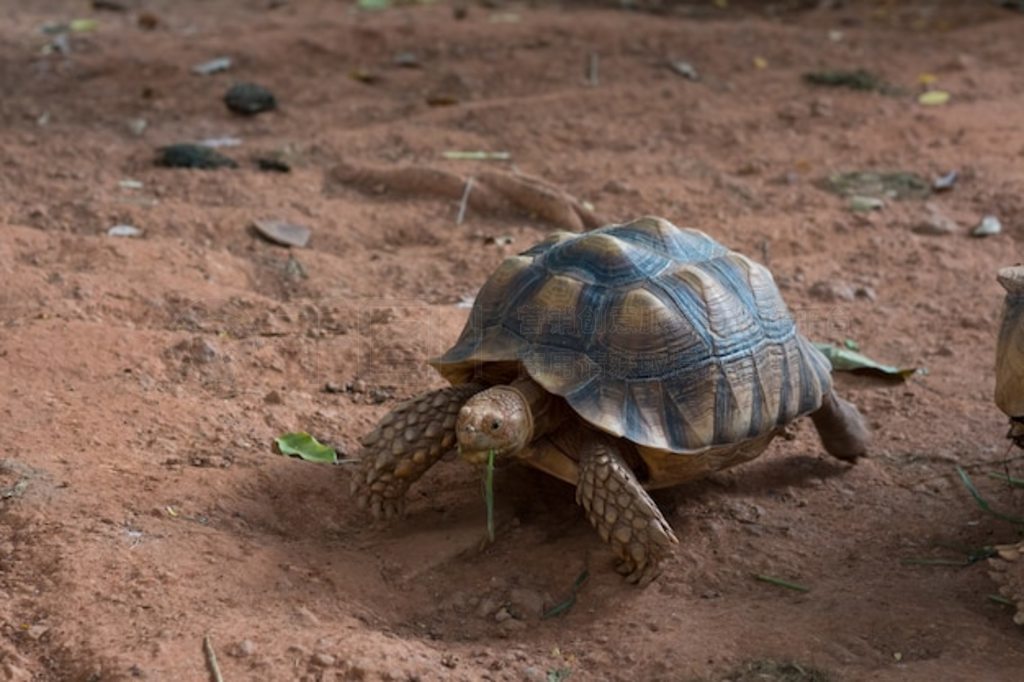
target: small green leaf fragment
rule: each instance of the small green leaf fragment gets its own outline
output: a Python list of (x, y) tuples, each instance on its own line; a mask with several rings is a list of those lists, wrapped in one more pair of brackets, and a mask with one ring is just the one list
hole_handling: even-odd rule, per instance
[(338, 462), (337, 454), (335, 449), (320, 443), (312, 436), (305, 432), (295, 432), (282, 435), (275, 441), (280, 452), (284, 455), (298, 456), (305, 461), (334, 464)]
[(90, 32), (94, 30), (98, 27), (98, 21), (94, 19), (84, 18), (79, 18), (71, 21), (68, 26), (71, 32)]
[(363, 10), (370, 11), (378, 11), (388, 9), (391, 5), (391, 0), (358, 0), (358, 7)]
[(848, 348), (841, 348), (832, 344), (814, 343), (815, 347), (829, 360), (834, 370), (841, 371), (860, 372), (879, 375), (885, 378), (894, 378), (905, 380), (918, 372), (920, 368), (903, 368), (879, 363), (855, 350)]

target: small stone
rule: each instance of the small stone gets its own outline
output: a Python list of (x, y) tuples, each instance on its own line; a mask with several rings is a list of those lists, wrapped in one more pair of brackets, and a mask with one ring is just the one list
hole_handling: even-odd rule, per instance
[(325, 385), (323, 390), (327, 393), (337, 394), (346, 392), (345, 387), (337, 383), (328, 381)]
[(128, 120), (127, 127), (132, 134), (138, 137), (143, 135), (148, 126), (148, 121), (143, 118), (133, 118)]
[(867, 212), (881, 209), (885, 206), (885, 202), (881, 199), (873, 197), (859, 195), (855, 195), (850, 198), (848, 203), (850, 210), (857, 212)]
[(237, 83), (228, 90), (224, 97), (225, 104), (231, 111), (243, 115), (253, 115), (276, 109), (276, 98), (269, 90), (260, 85), (252, 83)]
[(396, 65), (404, 68), (417, 68), (421, 65), (417, 54), (410, 51), (398, 52), (394, 57), (393, 62)]
[(283, 404), (284, 400), (279, 392), (275, 390), (272, 390), (266, 394), (263, 399), (264, 403), (271, 405), (278, 405)]
[(259, 170), (267, 172), (290, 173), (291, 171), (291, 166), (286, 162), (280, 159), (272, 157), (259, 157), (255, 159)]
[(549, 679), (543, 670), (534, 666), (528, 666), (521, 671), (524, 682), (545, 682)]
[(137, 25), (144, 30), (154, 30), (160, 25), (160, 20), (158, 16), (152, 12), (144, 11), (137, 16)]
[(177, 351), (182, 352), (188, 359), (197, 364), (206, 364), (216, 359), (219, 353), (217, 349), (212, 343), (205, 339), (197, 336), (189, 340), (181, 342), (174, 347)]
[(336, 661), (335, 656), (324, 653), (317, 653), (312, 656), (311, 662), (318, 667), (333, 667)]
[(156, 164), (163, 167), (178, 168), (210, 169), (227, 168), (237, 168), (238, 164), (232, 159), (218, 152), (212, 148), (200, 145), (186, 143), (170, 145), (159, 149)]
[(497, 611), (499, 604), (497, 600), (492, 597), (483, 597), (481, 600), (476, 610), (477, 615), (482, 618), (486, 618), (489, 617)]
[(230, 57), (218, 57), (199, 64), (192, 68), (193, 73), (204, 76), (220, 72), (225, 71), (231, 67), (232, 61)]
[(971, 236), (978, 237), (992, 236), (1001, 233), (1002, 229), (1002, 225), (999, 219), (993, 215), (986, 215), (976, 227), (970, 232)]
[(29, 627), (26, 631), (28, 637), (34, 640), (38, 640), (49, 631), (50, 627), (38, 624)]
[(943, 175), (935, 178), (932, 183), (932, 189), (937, 192), (947, 191), (953, 188), (959, 176), (958, 170), (953, 170)]
[(824, 280), (813, 283), (808, 292), (811, 296), (820, 300), (828, 302), (839, 301), (851, 301), (855, 299), (856, 294), (853, 288), (848, 284), (841, 281)]
[(699, 80), (699, 74), (693, 65), (689, 62), (678, 60), (669, 61), (669, 68), (676, 74), (693, 81)]
[(142, 236), (142, 230), (134, 226), (125, 224), (121, 224), (119, 225), (114, 225), (107, 230), (107, 235), (113, 237), (123, 237), (132, 238)]
[(245, 639), (235, 645), (234, 647), (229, 650), (229, 654), (237, 658), (243, 658), (248, 657), (254, 654), (256, 650), (256, 646), (251, 640)]
[(500, 624), (501, 629), (506, 632), (521, 631), (527, 629), (527, 625), (525, 622), (512, 618), (502, 621)]
[(298, 621), (304, 625), (310, 627), (317, 627), (321, 624), (319, 618), (311, 611), (307, 608), (301, 606), (296, 608), (295, 615)]
[(509, 612), (507, 608), (503, 607), (497, 611), (494, 617), (497, 622), (501, 623), (512, 618), (512, 614)]
[(959, 231), (959, 227), (956, 222), (943, 213), (941, 209), (936, 205), (930, 202), (924, 205), (928, 215), (921, 222), (912, 228), (913, 232), (924, 235), (939, 236), (954, 234)]
[(533, 590), (522, 588), (513, 588), (509, 594), (509, 602), (510, 608), (514, 614), (520, 617), (539, 617), (543, 614), (545, 599), (541, 593)]

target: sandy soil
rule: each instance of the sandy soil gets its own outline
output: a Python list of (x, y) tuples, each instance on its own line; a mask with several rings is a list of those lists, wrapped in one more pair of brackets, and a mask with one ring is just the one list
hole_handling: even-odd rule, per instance
[[(1022, 15), (981, 2), (847, 2), (843, 8), (769, 12), (707, 2), (657, 15), (587, 5), (471, 5), (461, 21), (446, 3), (361, 14), (340, 1), (126, 2), (128, 12), (94, 11), (83, 1), (0, 3), (0, 283), (0, 680), (207, 680), (202, 640), (208, 634), (228, 680), (1018, 680), (1024, 657), (1013, 610), (988, 595), (1023, 599), (1020, 561), (979, 561), (965, 567), (905, 564), (904, 559), (954, 558), (1019, 539), (1014, 527), (979, 510), (955, 475), (964, 466), (996, 509), (1023, 514), (1024, 496), (985, 475), (993, 470), (1022, 476), (1021, 456), (1006, 449), (1004, 418), (992, 405), (994, 341), (1002, 293), (994, 271), (1017, 260), (1024, 231)], [(498, 542), (479, 552), (484, 516), (477, 473), (454, 463), (437, 467), (413, 490), (405, 522), (377, 527), (352, 504), (345, 465), (332, 469), (274, 455), (272, 439), (285, 431), (308, 430), (355, 456), (357, 438), (400, 399), (441, 384), (422, 361), (453, 342), (468, 312), (463, 304), (501, 259), (539, 240), (552, 226), (537, 216), (473, 210), (457, 225), (458, 200), (362, 190), (329, 179), (338, 163), (384, 169), (414, 164), (458, 173), (516, 169), (545, 179), (614, 221), (650, 213), (699, 228), (770, 265), (806, 333), (820, 341), (856, 339), (871, 356), (929, 370), (902, 384), (840, 378), (842, 392), (861, 407), (877, 432), (872, 458), (851, 468), (825, 457), (808, 423), (749, 466), (657, 496), (683, 544), (659, 581), (643, 591), (625, 584), (563, 484), (517, 469), (498, 476)], [(962, 175), (954, 190), (927, 200), (960, 226), (955, 234), (921, 234), (925, 200), (891, 201), (880, 211), (856, 214), (816, 182), (836, 170), (901, 169), (932, 177), (956, 167)], [(241, 168), (207, 171), (158, 168), (152, 162), (158, 146), (227, 135), (243, 143), (224, 150)], [(840, 67), (873, 69), (904, 92), (898, 94), (816, 88), (800, 80), (805, 71)], [(280, 109), (249, 119), (231, 114), (220, 101), (228, 85), (255, 80), (276, 92)], [(314, 230), (309, 248), (290, 250), (254, 238), (249, 225), (257, 218), (285, 218)], [(68, 35), (69, 54), (44, 54), (43, 23), (85, 17), (99, 20), (97, 28)], [(946, 106), (923, 107), (915, 99), (925, 72), (953, 96)], [(584, 567), (590, 576), (567, 615), (542, 620), (539, 613), (564, 600)], [(507, 151), (512, 161), (446, 161), (445, 150)], [(1003, 234), (975, 240), (966, 231), (988, 212), (1003, 220)], [(235, 59), (229, 72), (201, 77), (190, 67), (221, 54)], [(260, 172), (252, 158), (276, 154), (293, 165), (290, 174)], [(702, 78), (691, 82), (665, 67), (668, 59), (690, 61)], [(755, 573), (801, 583), (805, 594), (754, 580)], [(140, 227), (140, 239), (106, 236), (116, 223)], [(597, 83), (585, 78), (591, 52), (599, 54)], [(393, 64), (400, 52), (415, 53), (418, 69)]]

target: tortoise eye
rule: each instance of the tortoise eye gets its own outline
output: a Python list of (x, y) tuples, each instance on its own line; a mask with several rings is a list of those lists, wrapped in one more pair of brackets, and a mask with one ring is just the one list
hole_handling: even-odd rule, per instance
[(502, 423), (499, 419), (493, 419), (490, 425), (492, 431), (496, 431), (501, 428)]

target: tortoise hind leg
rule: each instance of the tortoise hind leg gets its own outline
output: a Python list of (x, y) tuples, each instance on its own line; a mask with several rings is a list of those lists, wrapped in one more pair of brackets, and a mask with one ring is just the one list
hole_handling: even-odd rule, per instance
[(579, 481), (576, 497), (603, 540), (609, 543), (621, 562), (618, 569), (629, 582), (644, 586), (660, 574), (660, 563), (671, 551), (671, 547), (678, 542), (671, 528), (651, 498), (641, 485), (613, 442), (605, 437), (596, 434), (579, 445)]
[(866, 454), (870, 440), (870, 432), (856, 406), (831, 392), (824, 396), (821, 407), (810, 415), (826, 450), (836, 458), (851, 462)]
[(456, 444), (455, 425), (458, 413), (465, 401), (485, 388), (482, 384), (468, 384), (430, 391), (400, 404), (382, 418), (375, 429), (361, 439), (362, 449), (360, 468), (353, 477), (352, 490), (360, 507), (368, 508), (375, 518), (391, 518), (403, 514), (406, 490)]

